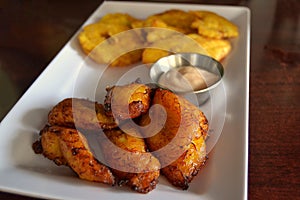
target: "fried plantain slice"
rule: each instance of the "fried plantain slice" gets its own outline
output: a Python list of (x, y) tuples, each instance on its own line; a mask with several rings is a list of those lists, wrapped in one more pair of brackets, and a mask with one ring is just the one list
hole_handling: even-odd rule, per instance
[(101, 143), (104, 153), (104, 157), (111, 168), (113, 173), (117, 178), (120, 185), (124, 183), (135, 191), (142, 193), (147, 193), (153, 190), (158, 182), (158, 178), (160, 174), (160, 163), (151, 153), (147, 152), (145, 143), (143, 139), (136, 129), (127, 125), (123, 125), (123, 128), (127, 131), (125, 132), (120, 129), (103, 130), (107, 138), (103, 139)]
[(104, 16), (97, 22), (84, 26), (82, 31), (79, 33), (78, 38), (79, 43), (84, 53), (91, 57), (95, 61), (102, 64), (108, 64), (111, 66), (126, 66), (135, 63), (141, 59), (142, 50), (137, 49), (141, 44), (142, 40), (136, 32), (132, 31), (125, 33), (131, 29), (131, 23), (138, 20), (133, 17), (127, 14), (123, 13), (112, 13)]
[(84, 52), (87, 54), (91, 53), (99, 44), (113, 35), (114, 35), (123, 31), (129, 30), (129, 28), (125, 26), (120, 25), (116, 25), (101, 23), (94, 23), (88, 25), (84, 27), (83, 28), (82, 33), (81, 31), (78, 37), (79, 41), (79, 42)]
[(92, 59), (101, 64), (106, 64), (109, 66), (116, 67), (127, 66), (140, 62), (143, 50), (141, 49), (142, 43), (138, 34), (137, 31), (129, 30), (112, 36), (105, 40), (100, 44), (95, 47), (89, 54)]
[(157, 60), (161, 58), (177, 52), (194, 52), (204, 54), (210, 56), (219, 61), (225, 58), (230, 52), (232, 48), (230, 41), (223, 39), (217, 39), (204, 37), (198, 34), (188, 34), (187, 36), (191, 38), (200, 45), (198, 46), (189, 42), (185, 42), (187, 43), (182, 42), (178, 44), (179, 37), (175, 37), (175, 35), (171, 36), (166, 39), (158, 40), (149, 46), (157, 48), (146, 48), (142, 55), (142, 63), (153, 63), (157, 61)]
[(40, 132), (40, 137), (38, 141), (37, 141), (33, 144), (33, 148), (36, 154), (37, 153), (42, 154), (47, 158), (54, 161), (55, 164), (59, 166), (60, 165), (67, 165), (67, 162), (62, 153), (60, 148), (59, 139), (60, 139), (58, 135), (54, 132), (53, 131), (49, 131), (50, 128), (47, 124)]
[(95, 158), (90, 150), (86, 139), (84, 135), (80, 132), (74, 129), (57, 126), (45, 126), (41, 131), (41, 136), (39, 140), (42, 146), (42, 154), (49, 159), (60, 165), (63, 164), (69, 166), (81, 179), (113, 185), (115, 181), (113, 176), (109, 168), (102, 164)]
[[(201, 46), (201, 44), (190, 37), (186, 35), (180, 33), (176, 33), (172, 31), (168, 30), (161, 30), (160, 32), (156, 31), (152, 33), (151, 32), (151, 37), (155, 38), (155, 42), (151, 43), (148, 48), (145, 49), (142, 56), (142, 62), (145, 63), (153, 63), (157, 61), (159, 59), (163, 57), (174, 53), (191, 52), (203, 54), (207, 55), (208, 54), (205, 49)], [(160, 33), (156, 37), (155, 33)], [(165, 37), (166, 34), (169, 37)]]
[(200, 44), (206, 51), (208, 55), (217, 60), (220, 61), (226, 57), (230, 52), (232, 48), (231, 45), (230, 41), (223, 39), (216, 39), (204, 37), (200, 35), (196, 34), (189, 34), (188, 36), (190, 37)]
[(117, 119), (121, 119), (122, 120), (131, 118), (135, 118), (139, 116), (143, 113), (147, 112), (150, 105), (150, 101), (151, 89), (147, 85), (143, 84), (135, 83), (125, 85), (109, 87), (107, 89), (107, 93), (104, 104), (105, 110), (107, 115), (112, 116)]
[(134, 28), (142, 28), (151, 27), (164, 28), (168, 28), (176, 30), (175, 27), (170, 27), (163, 21), (157, 18), (148, 18), (144, 20), (139, 20), (131, 23), (131, 27)]
[[(167, 25), (165, 22), (158, 18), (148, 18), (147, 20), (134, 22), (132, 24), (133, 29), (134, 28), (138, 28), (140, 37), (143, 38), (143, 39), (146, 45), (147, 44), (153, 42), (154, 42), (159, 39), (166, 38), (167, 38), (173, 34), (173, 32), (182, 32), (181, 30), (175, 27)], [(162, 30), (164, 30), (171, 30), (168, 32)]]
[(234, 24), (225, 18), (213, 12), (208, 11), (204, 11), (198, 10), (200, 11), (190, 11), (191, 14), (194, 14), (197, 18), (191, 25), (192, 28), (197, 28), (198, 30), (198, 34), (209, 38), (222, 39), (233, 38), (238, 36), (239, 34), (238, 27)]
[(173, 53), (170, 52), (162, 49), (152, 48), (146, 48), (143, 53), (142, 56), (142, 62), (146, 64), (153, 63), (154, 63), (160, 59), (161, 58), (169, 55)]
[(147, 46), (155, 41), (167, 38), (171, 36), (175, 33), (179, 31), (176, 27), (168, 26), (165, 22), (160, 19), (156, 18), (149, 18), (143, 21), (137, 21), (132, 23), (132, 27), (139, 33), (140, 38), (142, 38), (144, 42), (144, 46), (143, 47)]
[(186, 151), (175, 161), (170, 164), (166, 167), (162, 168), (162, 172), (167, 178), (171, 184), (184, 190), (188, 189), (189, 185), (189, 184), (192, 180), (198, 173), (200, 169), (204, 166), (207, 158), (206, 153), (206, 146), (204, 138), (204, 136), (201, 136), (198, 138), (193, 139), (190, 145), (188, 146)]
[(109, 13), (103, 16), (98, 22), (98, 23), (111, 24), (123, 26), (130, 28), (131, 28), (131, 24), (136, 21), (140, 21), (139, 20), (130, 15), (126, 13), (120, 13), (116, 12), (118, 13)]
[(141, 37), (144, 38), (146, 44), (155, 42), (155, 41), (168, 38), (177, 33), (187, 34), (192, 33), (196, 33), (197, 29), (190, 28), (192, 23), (196, 18), (195, 15), (189, 13), (182, 10), (176, 9), (172, 9), (164, 12), (159, 13), (151, 15), (144, 20), (136, 21), (131, 24), (133, 28), (143, 28), (142, 31)]
[(96, 130), (101, 128), (106, 129), (113, 128), (117, 127), (117, 124), (113, 117), (110, 117), (105, 114), (103, 105), (96, 102), (93, 102), (85, 99), (73, 98), (66, 98), (53, 107), (53, 109), (49, 112), (48, 117), (48, 121), (50, 125), (56, 125), (68, 127), (90, 130)]
[[(146, 138), (146, 143), (149, 149), (159, 160), (162, 166), (162, 172), (173, 185), (187, 190), (189, 184), (197, 173), (206, 160), (205, 139), (207, 135), (208, 127), (208, 122), (204, 114), (195, 106), (184, 98), (177, 95), (168, 90), (161, 89), (157, 89), (153, 98), (152, 105), (161, 105), (154, 108), (156, 109), (151, 109), (149, 115), (146, 114), (141, 117), (140, 124), (142, 127), (151, 124), (151, 128), (143, 129), (142, 135)], [(154, 136), (153, 130), (162, 126), (162, 122), (165, 117), (166, 120), (161, 129)]]
[(196, 18), (196, 16), (188, 12), (182, 11), (184, 10), (175, 9), (171, 9), (164, 12), (152, 15), (148, 17), (146, 21), (156, 20), (160, 20), (166, 24), (168, 26), (165, 28), (168, 28), (176, 30), (182, 33), (187, 34), (195, 32), (195, 29), (192, 28), (191, 25)]
[[(114, 177), (108, 167), (102, 164), (96, 159), (94, 157), (90, 150), (87, 142), (85, 137), (81, 133), (74, 129), (58, 128), (60, 133), (59, 138), (60, 146), (62, 153), (67, 161), (68, 165), (76, 172), (81, 179), (109, 184), (112, 185), (114, 184)], [(57, 130), (57, 126), (53, 128)]]

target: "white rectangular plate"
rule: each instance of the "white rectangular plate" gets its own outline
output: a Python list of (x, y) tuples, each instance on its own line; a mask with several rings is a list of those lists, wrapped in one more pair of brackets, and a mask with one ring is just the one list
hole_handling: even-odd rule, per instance
[[(37, 139), (39, 130), (43, 127), (47, 120), (47, 115), (52, 106), (64, 98), (73, 96), (94, 99), (94, 91), (88, 91), (94, 87), (89, 80), (97, 80), (99, 73), (95, 67), (89, 67), (85, 65), (93, 65), (91, 61), (83, 63), (84, 57), (77, 42), (77, 32), (22, 97), (3, 120), (0, 126), (0, 190), (20, 194), (44, 198), (75, 199), (121, 199), (190, 199), (247, 199), (248, 136), (248, 120), (249, 68), (250, 12), (246, 7), (213, 6), (194, 4), (141, 3), (129, 2), (108, 2), (103, 3), (86, 22), (84, 25), (94, 22), (106, 13), (123, 12), (128, 13), (137, 18), (144, 18), (149, 15), (170, 9), (197, 10), (209, 10), (220, 14), (239, 26), (240, 36), (233, 41), (233, 49), (226, 61), (224, 82), (226, 97), (226, 108), (225, 121), (221, 137), (209, 157), (207, 164), (194, 180), (187, 191), (182, 191), (174, 188), (162, 176), (156, 189), (148, 194), (139, 194), (126, 187), (110, 187), (103, 184), (89, 182), (81, 180), (67, 167), (58, 167), (52, 162), (40, 155), (35, 155), (30, 145)], [(107, 77), (108, 81), (112, 77)]]

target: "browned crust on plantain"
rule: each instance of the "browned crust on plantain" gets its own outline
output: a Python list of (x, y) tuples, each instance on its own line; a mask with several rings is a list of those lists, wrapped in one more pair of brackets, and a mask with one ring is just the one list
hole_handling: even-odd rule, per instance
[[(134, 190), (140, 193), (147, 193), (153, 190), (158, 182), (158, 178), (160, 174), (160, 164), (158, 160), (150, 153), (146, 151), (146, 146), (142, 138), (133, 136), (126, 133), (119, 129), (114, 129), (110, 130), (106, 130), (104, 131), (107, 138), (102, 140), (102, 147), (104, 151), (104, 156), (107, 162), (112, 169), (113, 174), (117, 177), (119, 185), (125, 184)], [(136, 131), (133, 135), (137, 135)]]
[(192, 143), (189, 145), (188, 150), (187, 150), (175, 161), (169, 165), (161, 169), (162, 172), (166, 177), (171, 184), (184, 190), (188, 190), (189, 184), (198, 173), (199, 171), (204, 165), (207, 159), (205, 148), (205, 143), (203, 137), (198, 138), (200, 139), (194, 139)]
[[(183, 189), (187, 189), (188, 185), (206, 161), (206, 154), (205, 139), (207, 135), (208, 127), (208, 123), (206, 118), (202, 112), (195, 106), (185, 99), (175, 94), (168, 90), (161, 89), (157, 89), (153, 99), (153, 105), (158, 104), (164, 107), (152, 111), (153, 112), (152, 122), (150, 119), (149, 115), (143, 115), (140, 122), (141, 126), (147, 125), (151, 122), (154, 127), (160, 125), (163, 117), (162, 110), (165, 110), (166, 114), (166, 122), (159, 132), (155, 135), (147, 138), (146, 141), (148, 147), (160, 161), (162, 166), (162, 172), (170, 182), (175, 186)], [(151, 133), (152, 129), (144, 129), (143, 133), (145, 137)]]
[(66, 98), (53, 107), (53, 109), (49, 112), (48, 117), (49, 124), (53, 125), (57, 125), (67, 127), (90, 130), (107, 129), (113, 128), (117, 127), (117, 123), (115, 122), (114, 118), (106, 115), (105, 114), (103, 105), (96, 102), (93, 102), (85, 99), (73, 98)]
[(151, 99), (150, 97), (151, 93), (151, 89), (146, 85), (137, 83), (132, 83), (134, 84), (130, 84), (122, 86), (114, 86), (107, 89), (107, 93), (106, 98), (104, 104), (105, 110), (107, 115), (113, 116), (117, 119), (123, 120), (126, 119), (139, 117), (141, 114), (146, 113), (149, 108)]
[(104, 165), (97, 160), (93, 155), (89, 148), (87, 141), (84, 135), (78, 131), (74, 129), (57, 126), (45, 126), (41, 131), (41, 136), (39, 140), (42, 147), (42, 154), (49, 159), (54, 161), (57, 165), (66, 165), (70, 167), (81, 179), (113, 185), (115, 181), (114, 177), (109, 168)]

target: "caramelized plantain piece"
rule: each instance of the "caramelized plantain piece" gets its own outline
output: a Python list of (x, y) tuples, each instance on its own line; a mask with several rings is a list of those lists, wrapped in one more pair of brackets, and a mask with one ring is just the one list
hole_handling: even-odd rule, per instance
[(112, 185), (114, 184), (114, 177), (111, 172), (109, 168), (102, 164), (96, 159), (94, 157), (90, 150), (87, 142), (85, 137), (79, 132), (73, 129), (62, 128), (58, 131), (60, 131), (60, 147), (63, 154), (68, 164), (78, 175), (82, 179), (91, 181), (100, 182)]
[(198, 138), (193, 139), (191, 143), (187, 148), (187, 150), (175, 161), (170, 164), (166, 167), (162, 168), (162, 172), (167, 178), (171, 184), (184, 190), (188, 189), (190, 183), (194, 177), (202, 167), (205, 163), (207, 158), (206, 153), (206, 146), (204, 138), (204, 136), (201, 136)]
[[(160, 105), (150, 110), (151, 113), (142, 116), (140, 122), (140, 126), (148, 126), (151, 122), (151, 128), (143, 129), (143, 134), (146, 139), (146, 143), (149, 149), (159, 160), (162, 166), (162, 172), (173, 185), (187, 190), (189, 184), (205, 162), (206, 158), (205, 141), (208, 129), (208, 122), (204, 114), (195, 106), (184, 98), (177, 95), (168, 90), (158, 89), (155, 92), (152, 105)], [(164, 118), (166, 118), (162, 128), (154, 135), (152, 131), (161, 125)]]
[[(38, 141), (34, 143), (33, 148), (36, 153), (38, 153), (42, 154), (47, 158), (51, 160), (53, 160), (56, 165), (67, 165), (67, 162), (62, 153), (60, 147), (59, 136), (55, 132), (48, 130), (51, 128), (50, 127), (46, 125), (40, 132), (40, 137)], [(38, 148), (41, 150), (37, 151), (37, 149)]]
[(101, 142), (105, 158), (108, 164), (112, 169), (113, 174), (117, 177), (120, 185), (124, 183), (130, 187), (134, 190), (141, 193), (147, 193), (153, 190), (156, 186), (160, 172), (160, 164), (158, 160), (150, 153), (146, 151), (146, 146), (143, 138), (137, 136), (141, 136), (134, 127), (131, 127), (125, 124), (123, 127), (127, 133), (119, 129), (104, 130), (105, 134), (107, 138), (102, 139), (102, 142)]
[(191, 27), (193, 28), (197, 28), (198, 30), (198, 34), (209, 38), (222, 39), (233, 38), (238, 36), (239, 35), (239, 31), (237, 26), (225, 18), (213, 12), (207, 11), (202, 11), (198, 10), (200, 11), (190, 11), (190, 13), (195, 15), (198, 18), (192, 23)]
[(48, 122), (52, 125), (56, 125), (68, 127), (90, 130), (96, 130), (100, 128), (108, 129), (117, 127), (117, 124), (113, 118), (106, 115), (105, 114), (103, 105), (98, 103), (83, 99), (73, 98), (67, 98), (60, 102), (55, 106), (53, 108), (49, 113), (48, 118)]
[[(81, 179), (113, 185), (115, 181), (113, 176), (109, 168), (102, 164), (95, 158), (90, 150), (86, 139), (83, 134), (76, 130), (71, 128), (67, 128), (58, 126), (46, 126), (41, 132), (40, 142), (42, 146), (42, 151), (43, 155), (58, 164), (62, 164), (69, 166)], [(61, 161), (58, 163), (57, 161), (58, 158)]]
[(114, 86), (107, 89), (107, 93), (104, 104), (105, 110), (107, 115), (112, 116), (116, 119), (120, 119), (122, 120), (131, 118), (135, 118), (139, 116), (143, 113), (147, 112), (150, 105), (150, 101), (151, 89), (147, 86), (143, 84), (135, 83), (121, 86)]

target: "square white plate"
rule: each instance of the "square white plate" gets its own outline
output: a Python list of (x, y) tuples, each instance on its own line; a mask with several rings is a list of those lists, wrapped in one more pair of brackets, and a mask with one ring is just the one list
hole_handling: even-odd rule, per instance
[[(226, 108), (225, 121), (220, 139), (211, 153), (207, 164), (194, 180), (187, 191), (182, 191), (174, 188), (162, 177), (156, 189), (148, 194), (139, 194), (126, 187), (110, 187), (103, 184), (89, 182), (81, 180), (67, 167), (59, 167), (42, 156), (34, 154), (31, 145), (37, 139), (39, 130), (43, 127), (46, 122), (48, 113), (52, 106), (64, 98), (72, 96), (94, 98), (90, 93), (89, 89), (94, 87), (91, 82), (99, 77), (99, 71), (94, 67), (89, 67), (85, 65), (94, 65), (91, 61), (84, 62), (84, 56), (77, 42), (77, 32), (17, 103), (0, 124), (0, 190), (25, 195), (46, 198), (71, 199), (121, 199), (166, 199), (247, 199), (248, 136), (249, 63), (250, 39), (250, 12), (248, 8), (227, 6), (213, 6), (194, 4), (143, 3), (129, 2), (112, 2), (106, 1), (91, 16), (84, 25), (94, 22), (106, 13), (123, 12), (128, 13), (137, 18), (144, 18), (149, 15), (170, 9), (197, 10), (209, 10), (224, 16), (239, 26), (240, 36), (233, 41), (233, 50), (225, 62), (226, 67), (224, 81), (224, 85), (226, 96)], [(105, 80), (111, 80), (110, 76)], [(98, 93), (99, 97), (104, 94)]]

